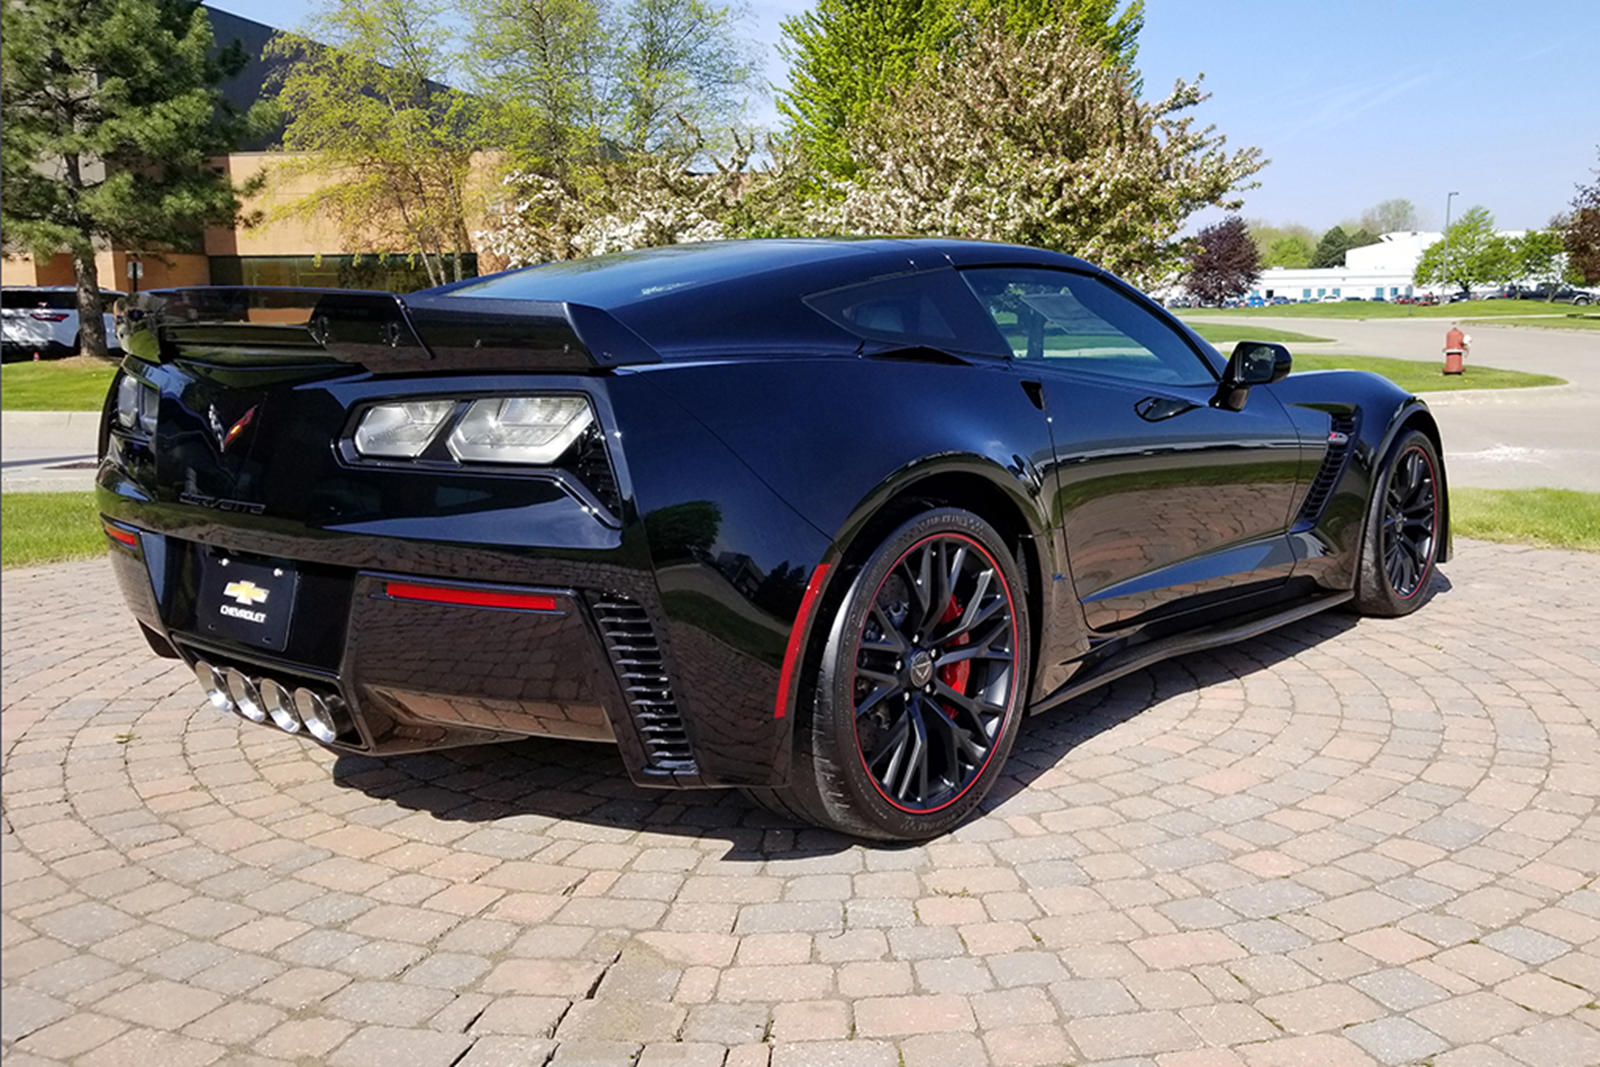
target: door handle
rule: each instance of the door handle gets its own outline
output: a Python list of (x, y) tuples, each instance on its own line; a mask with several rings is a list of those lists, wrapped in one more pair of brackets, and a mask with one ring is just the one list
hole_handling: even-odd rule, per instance
[(1042, 382), (1038, 380), (1025, 379), (1020, 382), (1023, 390), (1036, 408), (1041, 411), (1045, 411), (1045, 403)]

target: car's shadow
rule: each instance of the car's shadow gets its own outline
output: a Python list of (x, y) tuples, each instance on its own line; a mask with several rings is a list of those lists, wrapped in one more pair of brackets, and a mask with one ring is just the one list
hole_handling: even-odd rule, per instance
[[(835, 853), (861, 843), (851, 837), (799, 825), (770, 814), (734, 790), (651, 790), (632, 784), (613, 746), (541, 739), (382, 759), (340, 754), (333, 771), (335, 783), (444, 820), (478, 823), (504, 821), (502, 828), (537, 834), (556, 821), (578, 822), (591, 827), (726, 841), (727, 850), (717, 858), (732, 861), (766, 861)], [(1359, 624), (1355, 616), (1334, 609), (1244, 642), (1179, 657), (1131, 674), (1049, 712), (1025, 718), (1004, 775), (983, 803), (983, 810), (1011, 809), (1033, 781), (1056, 768), (1086, 741), (1134, 717), (1153, 704), (1210, 686), (1249, 677), (1339, 636)], [(1430, 597), (1451, 588), (1441, 575)]]

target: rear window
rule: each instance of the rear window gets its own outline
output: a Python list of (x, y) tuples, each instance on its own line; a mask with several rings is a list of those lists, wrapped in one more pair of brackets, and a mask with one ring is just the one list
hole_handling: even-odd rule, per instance
[(891, 344), (916, 345), (1001, 356), (1006, 354), (1002, 338), (953, 269), (942, 269), (879, 279), (806, 297), (805, 304), (857, 337)]

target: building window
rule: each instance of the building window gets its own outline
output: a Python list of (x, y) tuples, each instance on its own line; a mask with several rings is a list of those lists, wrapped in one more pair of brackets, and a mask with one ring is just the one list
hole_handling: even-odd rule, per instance
[(1317, 291), (1317, 295), (1319, 298), (1327, 294), (1327, 290), (1325, 288), (1319, 287)]
[(1303, 291), (1302, 299), (1307, 299), (1307, 300), (1311, 298), (1312, 292), (1310, 288), (1304, 288)]
[[(211, 283), (217, 285), (254, 286), (276, 286), (300, 288), (361, 289), (403, 293), (430, 287), (431, 283), (422, 264), (408, 255), (360, 255), (288, 256), (210, 256)], [(465, 277), (477, 277), (477, 255), (469, 254), (463, 257), (463, 272)]]

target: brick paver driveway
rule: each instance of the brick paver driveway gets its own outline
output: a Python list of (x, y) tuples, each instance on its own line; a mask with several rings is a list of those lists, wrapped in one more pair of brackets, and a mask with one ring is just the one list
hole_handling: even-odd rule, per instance
[(4, 578), (4, 1052), (8, 1067), (54, 1060), (96, 1065), (284, 1062), (399, 1065), (600, 1063), (761, 1065), (1155, 1064), (1160, 1066), (1415, 1063), (1554, 1067), (1600, 1064), (1600, 742), (1600, 557), (1463, 543), (1449, 588), (1409, 621), (1319, 618), (1247, 645), (1166, 664), (1024, 727), (1008, 778), (985, 816), (946, 840), (916, 848), (870, 847), (776, 824), (730, 793), (652, 794), (631, 787), (609, 749), (540, 742), (384, 762), (340, 756), (212, 712), (182, 669), (152, 658), (126, 620), (101, 561), (12, 573)]

